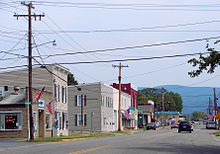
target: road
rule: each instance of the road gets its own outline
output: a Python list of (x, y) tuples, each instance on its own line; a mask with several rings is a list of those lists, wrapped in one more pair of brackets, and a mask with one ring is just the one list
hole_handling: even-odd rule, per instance
[(28, 143), (16, 141), (0, 141), (0, 153), (11, 154), (49, 154), (75, 154), (84, 153), (95, 154), (99, 153), (110, 154), (155, 154), (160, 153), (158, 154), (179, 153), (177, 154), (185, 153), (183, 154), (190, 153), (190, 154), (199, 153), (216, 154), (220, 152), (220, 142), (216, 141), (212, 134), (215, 130), (206, 130), (204, 126), (196, 125), (198, 126), (194, 126), (194, 130), (192, 133), (186, 132), (177, 133), (177, 130), (172, 130), (169, 128), (163, 128), (155, 131), (153, 130), (146, 131), (129, 135), (119, 135), (111, 137), (106, 137), (94, 139), (90, 139), (84, 140), (63, 142), (53, 143)]

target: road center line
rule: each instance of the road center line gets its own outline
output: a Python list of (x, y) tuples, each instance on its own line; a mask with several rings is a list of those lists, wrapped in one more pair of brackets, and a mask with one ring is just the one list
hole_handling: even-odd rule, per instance
[(113, 145), (115, 144), (111, 145), (107, 145), (93, 148), (84, 150), (82, 150), (70, 153), (68, 154), (79, 154), (91, 151), (95, 151), (95, 150), (107, 148), (115, 146)]

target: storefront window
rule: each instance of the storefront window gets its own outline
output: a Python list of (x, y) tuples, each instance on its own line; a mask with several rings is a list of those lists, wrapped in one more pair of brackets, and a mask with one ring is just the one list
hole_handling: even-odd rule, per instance
[(15, 130), (18, 129), (22, 129), (22, 117), (21, 119), (22, 115), (21, 117), (22, 114), (20, 113), (0, 113), (0, 129), (3, 130), (7, 130), (11, 129), (9, 130), (13, 129)]

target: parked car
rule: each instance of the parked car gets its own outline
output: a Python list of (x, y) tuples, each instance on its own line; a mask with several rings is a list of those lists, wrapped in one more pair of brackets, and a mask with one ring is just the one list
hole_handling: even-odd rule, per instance
[(206, 129), (210, 129), (211, 128), (212, 129), (216, 129), (216, 125), (215, 121), (208, 121), (206, 124)]
[(190, 122), (188, 121), (182, 121), (179, 123), (178, 132), (179, 133), (182, 131), (189, 131), (191, 134), (192, 129), (192, 126)]
[(156, 130), (156, 123), (154, 122), (150, 122), (152, 123), (148, 123), (146, 127), (147, 130), (151, 129)]
[(173, 123), (172, 125), (171, 123), (171, 129), (176, 128), (180, 127), (179, 126), (177, 123)]
[(158, 128), (160, 126), (160, 122), (156, 122), (156, 127)]

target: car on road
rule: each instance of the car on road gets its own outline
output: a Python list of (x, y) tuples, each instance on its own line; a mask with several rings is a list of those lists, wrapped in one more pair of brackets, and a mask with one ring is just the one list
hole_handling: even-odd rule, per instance
[(147, 130), (151, 129), (156, 130), (156, 123), (154, 122), (150, 122), (152, 123), (148, 123), (146, 127)]
[(189, 131), (191, 134), (192, 128), (192, 126), (190, 122), (188, 121), (181, 121), (179, 124), (178, 133), (180, 133), (182, 131)]
[(216, 125), (215, 121), (208, 121), (206, 124), (206, 129), (216, 129)]
[(179, 126), (177, 123), (173, 123), (172, 125), (171, 123), (171, 129), (176, 128), (180, 127)]

